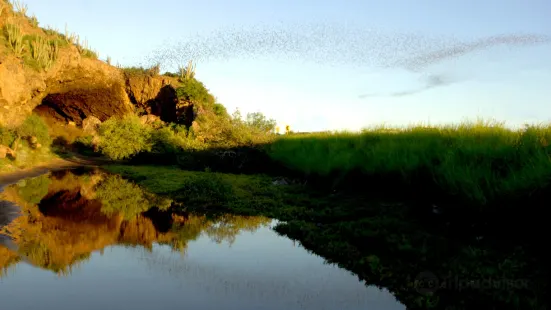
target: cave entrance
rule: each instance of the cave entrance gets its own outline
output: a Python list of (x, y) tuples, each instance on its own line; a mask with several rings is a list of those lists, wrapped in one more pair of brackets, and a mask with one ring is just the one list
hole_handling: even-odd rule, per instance
[(54, 140), (54, 145), (66, 146), (74, 142), (76, 138), (83, 135), (83, 131), (78, 125), (82, 124), (83, 118), (79, 115), (78, 119), (72, 115), (67, 113), (60, 106), (55, 95), (48, 95), (43, 100), (41, 104), (34, 108), (33, 112), (42, 117), (48, 126), (50, 135)]
[(62, 94), (56, 93), (58, 94), (50, 94), (45, 97), (40, 105), (35, 108), (35, 112), (36, 112), (45, 118), (49, 118), (57, 122), (65, 123), (66, 124), (72, 122), (77, 125), (81, 125), (83, 120), (86, 118), (89, 113), (85, 98), (81, 98), (81, 96), (69, 93)]

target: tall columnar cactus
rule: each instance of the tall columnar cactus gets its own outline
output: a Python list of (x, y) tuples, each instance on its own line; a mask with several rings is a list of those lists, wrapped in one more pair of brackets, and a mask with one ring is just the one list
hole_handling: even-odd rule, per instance
[(195, 73), (196, 65), (194, 65), (192, 60), (191, 59), (188, 63), (187, 67), (182, 67), (181, 65), (179, 69), (180, 73), (180, 78), (183, 80), (188, 80), (194, 78)]
[(21, 30), (19, 26), (15, 24), (9, 24), (5, 25), (9, 46), (11, 47), (15, 54), (18, 57), (22, 55), (24, 50), (23, 37)]

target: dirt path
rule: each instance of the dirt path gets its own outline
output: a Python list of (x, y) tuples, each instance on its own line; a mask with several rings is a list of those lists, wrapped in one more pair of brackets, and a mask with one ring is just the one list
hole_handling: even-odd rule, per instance
[(49, 171), (53, 171), (66, 169), (80, 167), (95, 167), (114, 162), (105, 159), (85, 157), (77, 154), (72, 154), (71, 157), (65, 158), (58, 158), (39, 166), (23, 169), (17, 171), (0, 173), (0, 193), (3, 187), (17, 182), (22, 179), (38, 176), (48, 172)]

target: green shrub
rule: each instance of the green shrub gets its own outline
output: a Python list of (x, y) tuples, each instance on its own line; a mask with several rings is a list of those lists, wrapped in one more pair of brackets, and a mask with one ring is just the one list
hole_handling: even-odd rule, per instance
[(16, 138), (15, 132), (14, 131), (4, 127), (0, 126), (0, 145), (11, 147)]
[(229, 117), (226, 107), (219, 103), (215, 103), (213, 107), (214, 112), (217, 116), (224, 117)]
[(33, 137), (33, 136), (37, 138), (38, 142), (44, 146), (48, 146), (53, 142), (49, 134), (49, 130), (47, 125), (43, 119), (39, 116), (35, 114), (31, 114), (30, 116), (26, 118), (24, 122), (16, 129), (16, 133), (21, 137)]
[(141, 152), (147, 151), (151, 151), (152, 147), (152, 131), (149, 127), (142, 125), (138, 116), (130, 114), (120, 118), (114, 117), (102, 123), (99, 129), (99, 141), (98, 146), (101, 152), (112, 159), (117, 160), (129, 158)]
[(94, 137), (90, 135), (86, 135), (88, 136), (81, 136), (77, 137), (73, 143), (73, 145), (78, 151), (79, 152), (85, 155), (92, 156), (99, 155), (94, 151), (96, 151), (95, 146), (93, 142)]
[(120, 69), (126, 74), (132, 76), (137, 76), (141, 75), (154, 77), (159, 75), (160, 71), (160, 64), (155, 64), (149, 68), (145, 68), (141, 66), (125, 67)]
[(162, 75), (164, 76), (176, 78), (179, 77), (179, 74), (170, 72), (166, 72)]
[(85, 136), (80, 136), (75, 139), (74, 144), (79, 146), (86, 147), (88, 148), (93, 147), (93, 136), (89, 135)]
[(164, 127), (157, 130), (152, 131), (152, 144), (153, 142), (152, 152), (156, 153), (165, 154), (171, 154), (176, 153), (180, 149), (178, 141), (175, 132), (169, 127)]
[(212, 106), (215, 104), (215, 99), (209, 92), (202, 82), (199, 81), (194, 78), (189, 78), (191, 79), (181, 81), (181, 86), (176, 89), (176, 92), (179, 99), (182, 99), (196, 103), (200, 103)]
[(253, 113), (249, 113), (247, 114), (247, 118), (245, 123), (249, 126), (261, 132), (267, 133), (271, 132), (275, 129), (276, 125), (276, 121), (273, 119), (267, 119), (267, 117), (263, 114), (259, 112), (255, 112)]

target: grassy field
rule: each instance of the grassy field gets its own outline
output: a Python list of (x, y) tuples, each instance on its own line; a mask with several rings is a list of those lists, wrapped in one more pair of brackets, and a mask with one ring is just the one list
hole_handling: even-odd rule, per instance
[(283, 164), (306, 175), (323, 176), (331, 176), (338, 181), (343, 181), (350, 176), (374, 176), (383, 179), (389, 175), (393, 181), (400, 181), (410, 185), (421, 182), (427, 185), (432, 183), (447, 194), (457, 197), (471, 204), (484, 205), (503, 197), (511, 198), (525, 196), (532, 192), (549, 186), (551, 179), (551, 125), (543, 126), (530, 126), (520, 130), (511, 130), (502, 125), (485, 122), (474, 122), (454, 126), (430, 127), (412, 127), (395, 131), (384, 128), (378, 128), (358, 133), (344, 133), (282, 136), (269, 146), (269, 156)]

